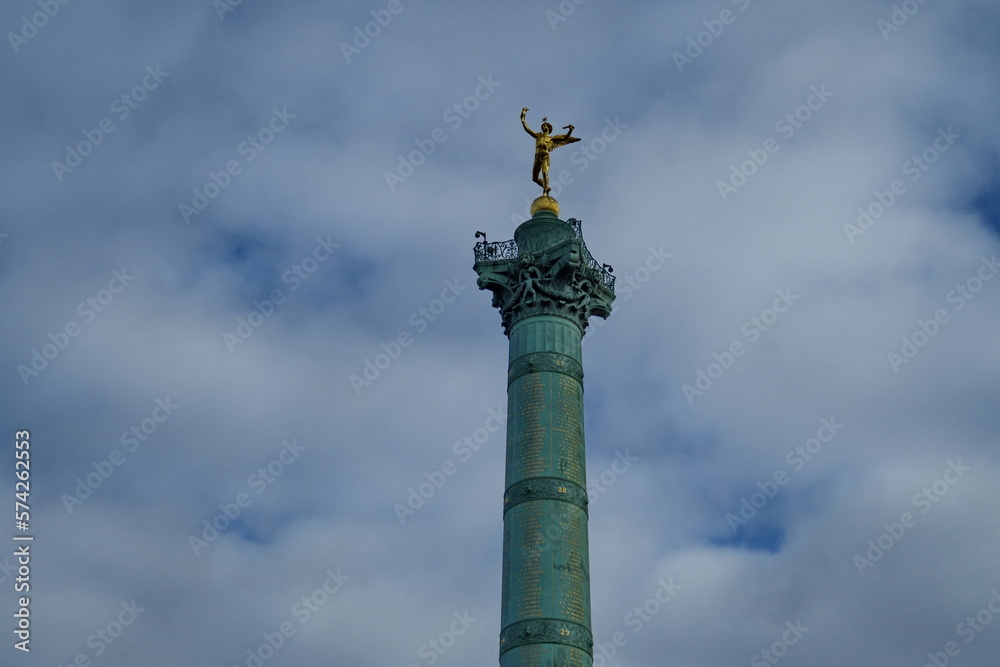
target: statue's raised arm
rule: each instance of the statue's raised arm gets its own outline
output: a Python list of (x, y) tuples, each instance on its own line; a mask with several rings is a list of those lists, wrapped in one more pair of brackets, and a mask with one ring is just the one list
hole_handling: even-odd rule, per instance
[(552, 137), (553, 147), (554, 148), (580, 141), (580, 138), (572, 137), (572, 131), (576, 128), (571, 124), (563, 127), (568, 130), (565, 134), (555, 135)]
[(526, 132), (534, 138), (537, 138), (537, 133), (531, 130), (528, 126), (525, 119), (526, 118), (526, 114), (529, 109), (527, 107), (523, 107), (521, 113), (520, 117), (522, 125)]

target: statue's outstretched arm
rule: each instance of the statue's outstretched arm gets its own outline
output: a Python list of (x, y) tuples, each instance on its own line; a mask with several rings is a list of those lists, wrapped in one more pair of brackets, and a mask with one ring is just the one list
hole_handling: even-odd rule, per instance
[(555, 146), (558, 147), (577, 142), (581, 140), (580, 138), (571, 136), (572, 132), (575, 127), (572, 125), (568, 125), (563, 128), (569, 130), (564, 134), (556, 135), (552, 138)]
[(526, 123), (525, 119), (528, 108), (526, 107), (522, 109), (520, 118), (522, 125), (527, 133), (533, 137), (533, 138), (537, 138), (537, 133), (531, 130)]

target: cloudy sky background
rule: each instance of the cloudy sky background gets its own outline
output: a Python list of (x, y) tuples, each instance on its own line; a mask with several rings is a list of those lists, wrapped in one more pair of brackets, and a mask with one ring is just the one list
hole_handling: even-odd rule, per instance
[[(994, 279), (1000, 224), (1000, 44), (996, 39), (1000, 9), (990, 0), (912, 2), (895, 15), (891, 2), (631, 2), (459, 3), (383, 2), (245, 1), (229, 8), (209, 0), (70, 2), (35, 31), (24, 26), (40, 5), (16, 0), (1, 8), (0, 256), (2, 433), (32, 430), (32, 652), (13, 650), (13, 559), (2, 560), (3, 664), (149, 666), (240, 665), (285, 623), (295, 631), (264, 665), (496, 665), (499, 625), (504, 438), (493, 433), (471, 457), (453, 448), (505, 408), (506, 338), (471, 268), (475, 230), (507, 240), (539, 188), (530, 182), (531, 141), (518, 125), (522, 105), (532, 123), (574, 124), (583, 141), (552, 155), (563, 218), (580, 218), (592, 254), (615, 267), (619, 294), (611, 319), (590, 329), (584, 345), (594, 634), (614, 665), (702, 667), (759, 663), (773, 646), (783, 665), (919, 667), (951, 645), (950, 664), (987, 667), (1000, 651), (1000, 603), (998, 485), (1000, 280)], [(402, 523), (396, 506), (450, 460), (458, 470)], [(402, 334), (410, 344), (366, 386), (350, 381)], [(239, 497), (250, 501), (231, 525), (196, 549), (190, 541)], [(276, 289), (283, 300), (246, 340), (226, 339)], [(66, 500), (110, 456), (121, 462), (81, 504)], [(183, 211), (228, 164), (234, 172), (194, 216)], [(56, 166), (87, 134), (102, 140), (69, 171)], [(891, 363), (923, 321), (934, 334), (904, 362)], [(851, 230), (861, 208), (893, 196), (892, 204), (865, 229)], [(132, 602), (143, 610), (112, 643), (98, 638), (115, 623)], [(780, 292), (793, 295), (791, 308), (754, 333)], [(430, 141), (436, 149), (410, 173), (399, 162)], [(794, 451), (819, 434), (829, 441), (807, 461)], [(7, 455), (1, 490), (13, 505), (13, 456)], [(735, 191), (719, 192), (735, 168), (753, 172)], [(670, 581), (681, 589), (665, 606), (648, 602)], [(710, 366), (736, 343), (743, 345), (726, 369)], [(744, 498), (763, 507), (737, 526)], [(621, 475), (610, 467), (624, 453), (636, 459)], [(157, 400), (178, 405), (160, 424)], [(305, 615), (302, 597), (324, 602)], [(122, 290), (112, 272), (134, 276)]]

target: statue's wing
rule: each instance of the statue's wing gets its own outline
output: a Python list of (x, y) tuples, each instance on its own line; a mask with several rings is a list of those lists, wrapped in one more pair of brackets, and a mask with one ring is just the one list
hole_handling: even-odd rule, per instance
[(554, 135), (552, 139), (553, 148), (556, 148), (573, 143), (582, 140), (579, 138), (566, 135)]

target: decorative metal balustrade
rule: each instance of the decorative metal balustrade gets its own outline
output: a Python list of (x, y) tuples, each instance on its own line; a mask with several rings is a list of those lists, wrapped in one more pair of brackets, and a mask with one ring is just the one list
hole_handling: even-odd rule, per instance
[(571, 218), (566, 221), (571, 227), (575, 237), (581, 240), (586, 266), (597, 274), (600, 280), (600, 284), (610, 292), (614, 294), (615, 276), (595, 260), (583, 240), (582, 229), (582, 223), (579, 219)]
[(514, 240), (499, 242), (483, 242), (475, 245), (475, 259), (477, 262), (488, 261), (500, 261), (516, 259), (518, 256), (518, 246)]

